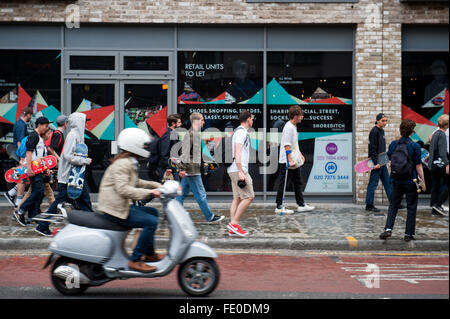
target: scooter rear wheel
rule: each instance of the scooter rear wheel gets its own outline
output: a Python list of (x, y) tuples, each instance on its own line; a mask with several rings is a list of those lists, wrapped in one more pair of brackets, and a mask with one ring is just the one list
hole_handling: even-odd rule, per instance
[(208, 258), (192, 258), (180, 265), (178, 272), (178, 282), (183, 291), (190, 295), (199, 297), (207, 295), (214, 291), (218, 284), (220, 279), (220, 272), (216, 262), (212, 259)]
[(78, 261), (63, 257), (59, 257), (55, 262), (51, 270), (50, 274), (52, 283), (55, 289), (61, 293), (61, 294), (70, 296), (79, 295), (83, 293), (89, 286), (76, 283), (75, 278), (73, 284), (70, 280), (67, 284), (66, 280), (59, 277), (54, 274), (54, 271), (60, 266), (65, 266), (76, 265), (79, 270), (80, 266), (77, 262)]

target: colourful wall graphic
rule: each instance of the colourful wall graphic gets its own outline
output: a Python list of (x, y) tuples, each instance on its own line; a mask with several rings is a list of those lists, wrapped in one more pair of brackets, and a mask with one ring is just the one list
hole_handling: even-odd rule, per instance
[(438, 128), (437, 122), (438, 118), (443, 114), (448, 114), (449, 110), (449, 92), (447, 88), (423, 104), (421, 108), (436, 108), (436, 113), (429, 118), (427, 118), (421, 115), (407, 106), (402, 104), (402, 119), (408, 119), (413, 120), (416, 124), (415, 132), (412, 137), (413, 140), (418, 141), (422, 141), (426, 144), (428, 142), (429, 136)]

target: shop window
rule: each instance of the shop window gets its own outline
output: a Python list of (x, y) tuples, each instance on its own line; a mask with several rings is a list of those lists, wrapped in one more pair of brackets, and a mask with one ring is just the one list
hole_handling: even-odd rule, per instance
[[(415, 132), (412, 136), (413, 140), (420, 144), (423, 150), (429, 151), (429, 138), (434, 131), (438, 128), (437, 123), (438, 118), (443, 114), (449, 114), (449, 93), (448, 52), (403, 52), (402, 57), (402, 119), (411, 119), (416, 123)], [(430, 173), (427, 167), (424, 165), (425, 182), (430, 186)]]
[[(216, 51), (212, 52), (196, 51), (178, 52), (178, 82), (177, 97), (178, 113), (182, 114), (186, 128), (190, 128), (189, 117), (193, 112), (201, 112), (205, 119), (203, 139), (203, 153), (221, 162), (226, 161), (224, 149), (226, 132), (239, 126), (238, 115), (243, 110), (248, 110), (254, 115), (254, 123), (253, 128), (255, 132), (251, 133), (251, 150), (249, 170), (253, 179), (255, 191), (263, 191), (263, 176), (259, 170), (261, 166), (258, 155), (259, 151), (264, 151), (263, 140), (263, 135), (257, 133), (258, 129), (263, 129), (263, 52), (232, 52)], [(204, 184), (207, 191), (231, 191), (231, 185), (226, 172), (227, 165), (220, 165), (218, 170), (204, 177)]]
[(85, 141), (89, 149), (89, 157), (92, 158), (92, 163), (87, 167), (86, 174), (86, 178), (90, 192), (98, 192), (98, 188), (105, 169), (108, 167), (111, 156), (111, 142), (115, 140), (115, 84), (71, 83), (71, 113), (76, 112), (80, 112), (86, 114)]
[[(271, 150), (272, 164), (279, 155), (280, 149), (279, 144), (283, 128), (288, 119), (287, 111), (291, 105), (298, 105), (303, 109), (304, 115), (303, 121), (298, 126), (300, 148), (306, 160), (302, 170), (305, 193), (352, 193), (352, 129), (353, 125), (352, 112), (352, 52), (267, 52), (267, 120), (268, 140)], [(272, 165), (267, 180), (267, 191), (277, 191), (279, 183), (279, 170), (284, 168)]]
[(70, 70), (88, 70), (109, 71), (115, 71), (115, 56), (101, 56), (79, 55), (71, 55), (69, 58), (69, 62)]
[(169, 56), (124, 56), (124, 70), (127, 71), (169, 71)]
[[(35, 112), (32, 120), (28, 125), (28, 131), (33, 130), (33, 119), (42, 114), (54, 122), (59, 114), (60, 116), (61, 104), (60, 98), (61, 94), (61, 66), (60, 51), (52, 50), (0, 50), (0, 160), (2, 177), (5, 170), (13, 167), (16, 163), (7, 155), (6, 148), (7, 145), (13, 143), (13, 130), (14, 124), (19, 117), (22, 109), (28, 106), (33, 107)], [(6, 185), (4, 179), (0, 178), (0, 191), (4, 191), (12, 185)]]

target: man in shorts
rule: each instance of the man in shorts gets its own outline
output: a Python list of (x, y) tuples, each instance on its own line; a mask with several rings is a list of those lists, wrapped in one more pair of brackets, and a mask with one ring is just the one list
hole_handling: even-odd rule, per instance
[(233, 194), (233, 200), (230, 209), (230, 222), (227, 226), (229, 236), (239, 236), (244, 237), (248, 235), (248, 232), (244, 231), (239, 224), (240, 218), (254, 199), (254, 192), (252, 179), (248, 172), (249, 155), (250, 147), (250, 138), (247, 130), (253, 126), (253, 115), (248, 111), (243, 111), (239, 116), (240, 125), (234, 132), (232, 139), (233, 162), (227, 170), (231, 181)]

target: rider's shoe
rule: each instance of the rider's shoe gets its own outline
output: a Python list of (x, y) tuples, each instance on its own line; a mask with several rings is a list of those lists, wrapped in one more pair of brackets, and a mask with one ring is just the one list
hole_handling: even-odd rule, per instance
[(150, 256), (148, 256), (146, 255), (142, 256), (141, 260), (144, 262), (157, 262), (163, 259), (163, 257), (160, 257), (162, 256), (156, 253)]
[(148, 265), (142, 261), (132, 262), (134, 261), (129, 261), (128, 266), (129, 269), (145, 273), (153, 272), (158, 268), (153, 266)]

